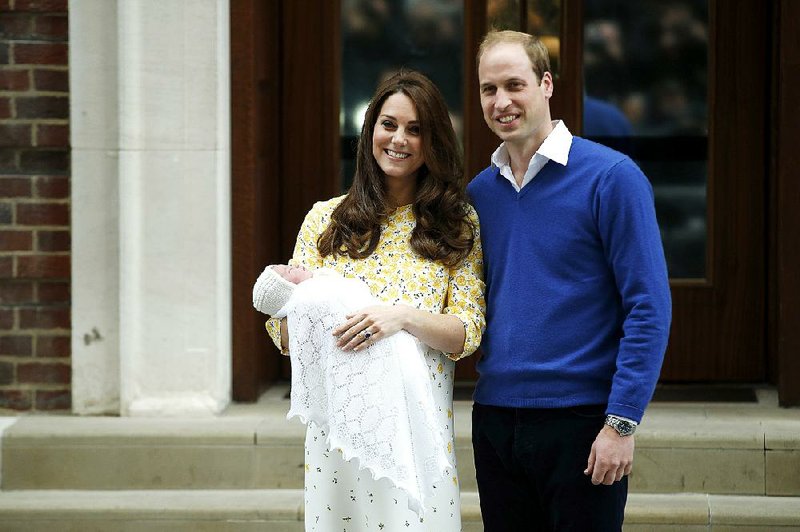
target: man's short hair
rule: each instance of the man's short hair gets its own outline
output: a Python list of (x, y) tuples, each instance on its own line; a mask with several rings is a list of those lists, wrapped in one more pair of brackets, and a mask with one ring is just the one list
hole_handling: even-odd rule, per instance
[(509, 30), (491, 30), (484, 37), (479, 47), (476, 60), (479, 67), (481, 57), (487, 50), (495, 45), (503, 43), (514, 43), (522, 45), (531, 62), (533, 71), (540, 84), (545, 72), (550, 72), (550, 63), (549, 52), (543, 43), (537, 38), (529, 34), (521, 32)]

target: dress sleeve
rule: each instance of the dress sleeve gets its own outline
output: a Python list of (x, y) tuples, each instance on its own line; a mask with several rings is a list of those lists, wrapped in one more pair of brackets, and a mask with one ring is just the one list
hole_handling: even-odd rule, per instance
[[(323, 229), (323, 212), (322, 203), (317, 203), (307, 214), (301, 226), (294, 249), (292, 258), (288, 263), (297, 266), (301, 265), (314, 271), (322, 266), (322, 258), (319, 254), (317, 246), (317, 240)], [(284, 355), (288, 355), (288, 350), (281, 349), (280, 334), (280, 319), (271, 318), (266, 321), (265, 327), (274, 344)]]
[(463, 351), (459, 353), (447, 354), (453, 360), (457, 360), (473, 353), (480, 344), (485, 325), (485, 284), (483, 278), (483, 259), (478, 218), (474, 210), (470, 205), (468, 216), (475, 228), (475, 236), (473, 248), (470, 253), (458, 266), (451, 269), (447, 292), (447, 298), (443, 312), (457, 317), (463, 322), (465, 329), (465, 342)]

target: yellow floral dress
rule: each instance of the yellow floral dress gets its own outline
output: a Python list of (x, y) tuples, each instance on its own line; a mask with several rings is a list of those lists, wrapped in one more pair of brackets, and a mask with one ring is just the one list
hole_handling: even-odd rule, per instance
[[(463, 354), (447, 354), (429, 349), (426, 355), (439, 422), (445, 430), (447, 450), (455, 465), (452, 401), (454, 361), (476, 351), (484, 328), (484, 283), (482, 279), (482, 254), (479, 237), (470, 255), (454, 269), (420, 257), (410, 247), (410, 236), (416, 222), (411, 204), (395, 210), (381, 227), (381, 237), (375, 252), (365, 259), (356, 260), (342, 255), (320, 257), (315, 243), (329, 223), (332, 212), (344, 197), (339, 197), (328, 201), (316, 203), (306, 217), (300, 230), (291, 263), (313, 269), (324, 267), (332, 269), (347, 277), (360, 279), (368, 285), (374, 297), (391, 304), (404, 304), (435, 313), (453, 314), (464, 323), (466, 338)], [(375, 482), (370, 474), (343, 460), (338, 452), (327, 450), (325, 433), (317, 426), (309, 423), (305, 444), (305, 530), (322, 532), (401, 531), (449, 532), (461, 530), (458, 476), (454, 469), (449, 480), (434, 486), (436, 493), (422, 518), (407, 508), (406, 496), (383, 479)], [(274, 342), (280, 347), (279, 320), (267, 321), (267, 329)], [(470, 208), (470, 218), (478, 228), (477, 214)]]

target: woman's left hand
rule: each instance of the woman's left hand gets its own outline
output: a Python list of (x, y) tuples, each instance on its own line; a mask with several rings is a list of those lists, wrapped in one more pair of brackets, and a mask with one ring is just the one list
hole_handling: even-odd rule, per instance
[(406, 311), (411, 308), (401, 305), (376, 305), (367, 307), (347, 316), (347, 321), (332, 331), (333, 335), (338, 337), (337, 346), (344, 351), (352, 350), (357, 351), (368, 347), (377, 341), (390, 336), (403, 329), (406, 317)]

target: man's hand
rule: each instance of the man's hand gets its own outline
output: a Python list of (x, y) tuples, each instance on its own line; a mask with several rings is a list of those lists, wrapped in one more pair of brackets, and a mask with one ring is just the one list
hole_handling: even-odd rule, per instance
[(592, 477), (592, 484), (597, 485), (601, 484), (610, 485), (619, 480), (624, 476), (629, 474), (632, 468), (635, 442), (634, 444), (634, 435), (622, 437), (611, 427), (606, 425), (599, 433), (592, 446), (588, 461), (588, 465), (583, 474)]

